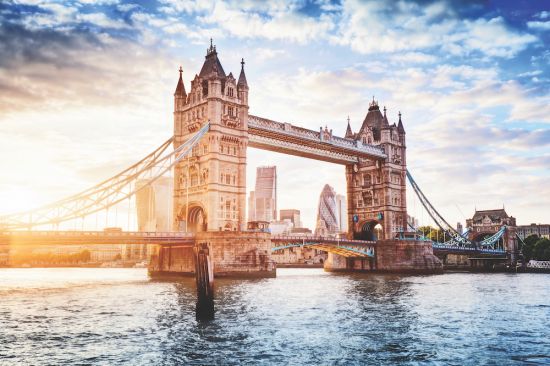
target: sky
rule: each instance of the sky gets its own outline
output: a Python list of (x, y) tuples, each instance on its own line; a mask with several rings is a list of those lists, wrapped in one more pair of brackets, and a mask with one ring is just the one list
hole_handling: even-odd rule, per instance
[[(324, 1), (161, 1), (75, 0), (71, 1), (9, 0), (0, 2), (0, 214), (38, 206), (90, 187), (136, 162), (172, 135), (173, 95), (181, 64), (187, 91), (194, 76), (199, 70), (212, 37), (225, 71), (238, 75), (241, 57), (245, 58), (251, 114), (316, 130), (325, 125), (343, 137), (349, 115), (354, 133), (360, 128), (373, 95), (386, 108), (392, 124), (401, 110), (407, 139), (407, 165), (429, 200), (449, 222), (465, 221), (478, 209), (503, 208), (521, 224), (550, 223), (550, 1)], [(300, 208), (305, 226), (314, 227), (318, 196), (326, 182), (345, 195), (344, 166), (249, 149), (247, 175), (249, 192), (253, 187), (257, 165), (277, 165), (278, 174), (278, 208)], [(429, 222), (408, 188), (408, 213)]]

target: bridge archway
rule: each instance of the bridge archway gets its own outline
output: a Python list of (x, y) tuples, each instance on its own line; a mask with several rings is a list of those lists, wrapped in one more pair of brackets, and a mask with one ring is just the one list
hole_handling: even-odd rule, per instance
[(378, 221), (374, 220), (370, 220), (364, 222), (359, 225), (359, 230), (354, 232), (354, 239), (359, 240), (375, 241), (382, 238), (383, 234), (383, 227)]
[(190, 203), (188, 211), (185, 206), (181, 209), (179, 217), (183, 219), (180, 222), (181, 231), (182, 230), (193, 233), (207, 231), (207, 216), (203, 206), (198, 203)]

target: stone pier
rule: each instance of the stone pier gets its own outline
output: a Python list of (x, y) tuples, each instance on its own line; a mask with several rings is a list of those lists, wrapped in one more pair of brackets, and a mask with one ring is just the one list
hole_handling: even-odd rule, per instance
[(404, 273), (443, 273), (443, 267), (442, 262), (434, 255), (431, 243), (423, 241), (405, 240), (380, 240), (377, 245), (374, 258), (347, 258), (331, 253), (330, 252), (324, 267), (326, 271), (363, 271)]
[[(276, 277), (276, 264), (271, 258), (271, 239), (269, 233), (255, 232), (220, 231), (218, 232), (201, 232), (196, 234), (196, 243), (206, 243), (210, 251), (213, 265), (214, 277)], [(159, 246), (158, 255), (153, 256), (149, 268), (150, 275), (154, 277), (167, 276), (182, 276), (195, 274), (195, 266), (193, 248), (185, 245), (179, 246)]]

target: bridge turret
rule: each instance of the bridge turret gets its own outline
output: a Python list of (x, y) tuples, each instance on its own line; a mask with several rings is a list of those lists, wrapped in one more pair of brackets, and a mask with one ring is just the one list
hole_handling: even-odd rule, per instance
[(248, 93), (249, 89), (244, 69), (244, 58), (242, 58), (241, 63), (241, 71), (239, 77), (237, 86), (239, 99), (240, 99), (242, 105), (248, 105)]
[(248, 141), (247, 129), (248, 111), (247, 99), (248, 87), (242, 66), (240, 80), (236, 80), (232, 73), (226, 74), (218, 57), (217, 51), (211, 40), (200, 72), (194, 78), (188, 100), (182, 111), (184, 117), (181, 128), (181, 135), (176, 134), (175, 147), (179, 146), (189, 138), (205, 124), (209, 122), (209, 130), (198, 145), (193, 150), (189, 160), (183, 160), (175, 167), (174, 196), (174, 229), (194, 232), (203, 231), (237, 231), (245, 226), (246, 176), (246, 148)]
[(184, 84), (182, 75), (183, 71), (182, 67), (180, 65), (179, 72), (179, 77), (177, 85), (174, 94), (174, 135), (178, 136), (182, 134), (181, 128), (184, 121), (184, 115), (183, 110), (187, 102), (187, 95)]
[(347, 122), (347, 126), (345, 136), (346, 137), (344, 138), (353, 139), (354, 135), (351, 128), (350, 123), (350, 119), (348, 115)]
[(405, 181), (406, 165), (404, 135), (399, 133), (399, 126), (394, 123), (390, 125), (388, 120), (386, 107), (381, 112), (377, 101), (373, 99), (360, 131), (354, 137), (363, 143), (382, 147), (387, 157), (384, 159), (368, 161), (360, 161), (356, 164), (348, 166), (346, 171), (348, 198), (348, 220), (350, 231), (354, 238), (371, 240), (375, 238), (393, 239), (400, 232), (406, 231), (406, 190)]

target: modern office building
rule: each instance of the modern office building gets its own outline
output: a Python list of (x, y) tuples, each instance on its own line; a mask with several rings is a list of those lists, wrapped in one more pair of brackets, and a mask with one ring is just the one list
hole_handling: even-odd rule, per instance
[(347, 205), (346, 196), (339, 194), (338, 193), (335, 197), (337, 216), (339, 232), (344, 233), (348, 232), (347, 211)]
[(257, 167), (255, 190), (250, 192), (249, 202), (248, 221), (265, 221), (269, 222), (277, 220), (277, 183), (276, 166)]
[[(164, 232), (171, 231), (172, 225), (172, 201), (173, 179), (169, 177), (161, 177), (149, 185), (144, 186), (145, 182), (139, 181), (137, 183), (138, 191), (136, 195), (137, 221), (138, 231), (159, 232)], [(152, 254), (153, 246), (141, 245), (126, 245), (124, 251), (124, 259), (146, 259)]]
[(320, 235), (325, 236), (338, 233), (340, 230), (338, 222), (338, 212), (336, 202), (336, 194), (334, 190), (330, 185), (326, 184), (323, 189), (320, 195), (317, 216), (315, 235)]

